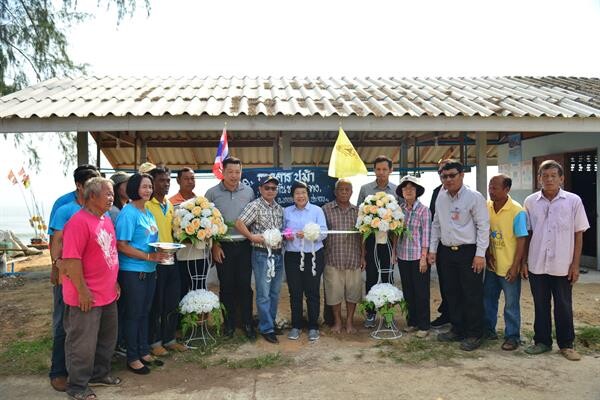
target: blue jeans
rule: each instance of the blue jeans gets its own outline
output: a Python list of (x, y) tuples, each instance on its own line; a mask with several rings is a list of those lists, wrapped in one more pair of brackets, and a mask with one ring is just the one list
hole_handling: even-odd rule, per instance
[(274, 254), (275, 268), (275, 277), (271, 278), (270, 282), (267, 282), (267, 263), (268, 253), (259, 250), (253, 249), (251, 260), (255, 279), (256, 293), (256, 302), (259, 319), (259, 323), (258, 328), (260, 333), (272, 333), (274, 330), (274, 324), (276, 317), (281, 286), (283, 279), (283, 258), (281, 254)]
[(499, 276), (494, 272), (486, 270), (484, 281), (484, 318), (487, 331), (496, 332), (496, 328), (499, 296), (501, 291), (504, 291), (505, 302), (504, 313), (505, 328), (504, 335), (504, 339), (511, 339), (520, 340), (520, 307), (521, 281), (519, 277), (513, 283), (509, 283), (504, 277)]
[(58, 377), (67, 377), (68, 375), (66, 367), (65, 350), (65, 341), (66, 335), (63, 324), (65, 308), (62, 291), (62, 285), (57, 285), (53, 287), (53, 309), (52, 320), (53, 342), (51, 361), (51, 368), (49, 374), (50, 379)]
[(123, 303), (125, 307), (124, 325), (124, 333), (127, 351), (127, 359), (128, 363), (139, 360), (144, 356), (150, 354), (150, 350), (148, 334), (149, 328), (149, 315), (153, 300), (156, 284), (156, 272), (148, 273), (144, 273), (128, 271), (119, 271), (119, 282), (122, 292)]

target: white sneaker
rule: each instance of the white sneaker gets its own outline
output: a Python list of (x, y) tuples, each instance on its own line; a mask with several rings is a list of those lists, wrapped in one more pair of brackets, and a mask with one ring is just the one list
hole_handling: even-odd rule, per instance
[(288, 337), (289, 340), (295, 340), (299, 339), (301, 332), (301, 330), (296, 328), (292, 328), (289, 332), (287, 337)]
[(429, 335), (429, 331), (427, 330), (418, 330), (415, 335), (417, 338), (421, 338), (421, 339), (425, 338)]
[(418, 330), (417, 327), (413, 326), (407, 326), (403, 328), (403, 331), (406, 333), (410, 333), (414, 332)]

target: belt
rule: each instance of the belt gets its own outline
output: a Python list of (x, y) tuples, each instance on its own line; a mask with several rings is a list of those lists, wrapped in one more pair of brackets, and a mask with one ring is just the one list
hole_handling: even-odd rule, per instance
[(247, 243), (248, 241), (247, 239), (237, 240), (230, 240), (224, 239), (219, 242), (222, 244), (238, 245), (240, 244)]
[(447, 246), (442, 244), (442, 246), (443, 246), (453, 251), (458, 251), (464, 248), (473, 247), (471, 246), (476, 246), (476, 244), (467, 244), (459, 245)]
[[(268, 253), (268, 250), (265, 248), (254, 246), (253, 248), (254, 250), (266, 253)], [(280, 254), (282, 253), (282, 249), (271, 249), (272, 254)]]

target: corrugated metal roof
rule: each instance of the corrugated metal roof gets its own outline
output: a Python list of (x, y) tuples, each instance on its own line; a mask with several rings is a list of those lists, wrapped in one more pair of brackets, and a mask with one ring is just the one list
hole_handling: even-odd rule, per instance
[(600, 78), (538, 77), (412, 78), (322, 78), (194, 77), (190, 78), (174, 77), (161, 78), (141, 77), (94, 77), (82, 76), (74, 79), (51, 79), (0, 98), (0, 119), (13, 118), (48, 117), (159, 116), (167, 115), (212, 116), (304, 116), (341, 117), (352, 116), (369, 117), (439, 116), (566, 117), (600, 117)]

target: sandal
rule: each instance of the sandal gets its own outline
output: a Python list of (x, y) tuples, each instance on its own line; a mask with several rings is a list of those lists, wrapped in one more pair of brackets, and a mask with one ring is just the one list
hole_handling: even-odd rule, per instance
[(96, 400), (97, 398), (96, 394), (91, 390), (89, 388), (82, 392), (72, 394), (68, 393), (67, 394), (69, 399), (74, 400)]
[(163, 361), (156, 358), (154, 358), (151, 360), (145, 360), (142, 358), (140, 358), (140, 360), (144, 366), (154, 366), (159, 367), (164, 365), (164, 363)]
[(512, 351), (517, 349), (519, 345), (518, 341), (517, 341), (513, 339), (506, 339), (502, 345), (501, 348), (506, 351)]
[(90, 387), (97, 386), (117, 386), (121, 384), (122, 380), (118, 377), (114, 377), (110, 375), (108, 375), (103, 378), (98, 379), (90, 380), (88, 384)]

